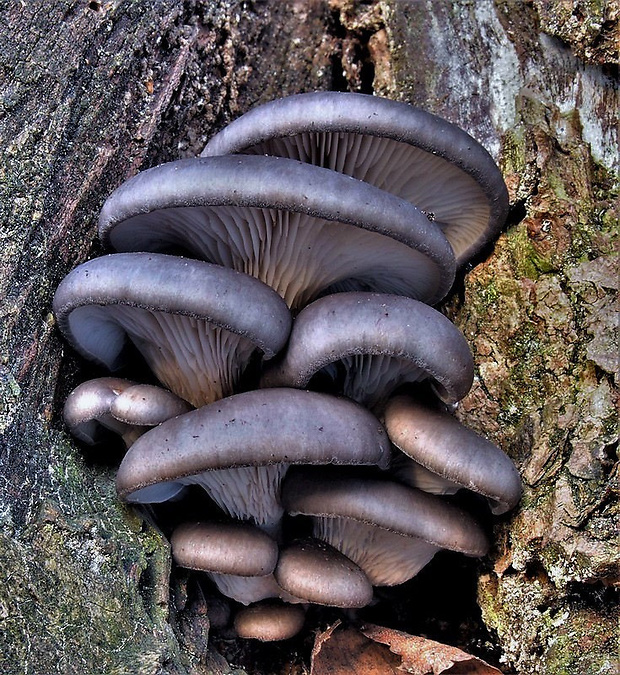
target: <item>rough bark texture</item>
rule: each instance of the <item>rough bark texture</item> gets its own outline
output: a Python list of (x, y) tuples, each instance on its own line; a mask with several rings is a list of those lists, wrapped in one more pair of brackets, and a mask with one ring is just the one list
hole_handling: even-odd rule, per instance
[(479, 571), (478, 603), (507, 673), (615, 673), (618, 565), (617, 526), (617, 306), (618, 275), (613, 191), (617, 183), (615, 120), (618, 107), (616, 53), (618, 10), (614, 3), (513, 0), (272, 2), (56, 1), (40, 7), (0, 2), (0, 189), (1, 193), (0, 342), (0, 671), (8, 673), (181, 673), (232, 672), (223, 660), (206, 648), (208, 621), (200, 604), (184, 598), (181, 579), (170, 603), (168, 544), (156, 529), (115, 501), (110, 462), (87, 461), (63, 429), (59, 414), (66, 392), (84, 376), (81, 365), (62, 344), (50, 313), (52, 293), (62, 277), (80, 261), (101, 251), (94, 240), (97, 211), (111, 189), (143, 167), (197, 153), (212, 132), (259, 101), (310, 89), (352, 89), (408, 101), (458, 123), (486, 145), (502, 168), (511, 193), (512, 216), (497, 244), (466, 271), (446, 309), (470, 341), (478, 368), (475, 386), (458, 411), (463, 421), (496, 441), (514, 458), (524, 477), (525, 493), (520, 508), (495, 526), (496, 547)]

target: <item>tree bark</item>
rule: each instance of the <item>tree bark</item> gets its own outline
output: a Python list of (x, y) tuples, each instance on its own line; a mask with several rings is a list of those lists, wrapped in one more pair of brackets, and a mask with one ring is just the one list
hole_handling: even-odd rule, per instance
[(183, 598), (184, 583), (176, 582), (173, 605), (169, 601), (170, 558), (167, 543), (156, 528), (116, 502), (111, 460), (87, 458), (64, 431), (60, 415), (65, 394), (86, 375), (86, 367), (63, 345), (51, 314), (51, 298), (61, 278), (80, 261), (102, 252), (95, 238), (97, 213), (105, 197), (126, 178), (149, 165), (198, 154), (209, 136), (250, 107), (279, 96), (315, 89), (350, 89), (406, 101), (460, 124), (489, 149), (503, 170), (511, 197), (511, 215), (500, 239), (464, 271), (444, 309), (469, 339), (477, 367), (475, 385), (457, 411), (462, 421), (498, 443), (513, 457), (523, 476), (525, 492), (520, 506), (494, 525), (494, 552), (478, 568), (477, 585), (482, 617), (505, 673), (614, 673), (617, 641), (618, 505), (613, 489), (617, 478), (617, 235), (613, 193), (617, 186), (617, 5), (594, 2), (343, 0), (237, 2), (188, 0), (75, 2), (57, 0), (42, 7), (0, 4), (1, 290), (0, 365), (0, 672), (204, 673), (230, 670), (207, 646), (208, 621), (199, 604)]

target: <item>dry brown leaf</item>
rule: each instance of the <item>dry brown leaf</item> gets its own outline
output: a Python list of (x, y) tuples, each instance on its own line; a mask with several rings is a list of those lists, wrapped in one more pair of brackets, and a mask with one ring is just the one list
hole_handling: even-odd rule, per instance
[(369, 639), (353, 628), (342, 626), (339, 621), (317, 636), (312, 653), (311, 666), (311, 675), (391, 675), (403, 673), (399, 669), (401, 659), (390, 651), (388, 647)]
[(501, 675), (501, 671), (481, 660), (457, 648), (439, 643), (419, 636), (412, 636), (406, 633), (373, 625), (367, 625), (361, 628), (361, 632), (371, 640), (387, 645), (392, 653), (399, 655), (403, 660), (398, 671), (410, 673), (416, 675)]

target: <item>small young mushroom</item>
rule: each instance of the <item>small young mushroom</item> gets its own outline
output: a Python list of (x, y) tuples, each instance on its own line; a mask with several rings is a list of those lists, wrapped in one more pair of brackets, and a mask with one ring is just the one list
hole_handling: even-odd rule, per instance
[(178, 251), (252, 275), (278, 291), (290, 307), (297, 310), (322, 293), (338, 290), (369, 290), (411, 296), (433, 305), (449, 291), (455, 275), (454, 255), (446, 238), (416, 206), (369, 184), (329, 170), (282, 158), (257, 156), (226, 156), (176, 161), (144, 171), (120, 186), (107, 200), (100, 215), (99, 232), (104, 243), (120, 251)]
[(462, 265), (497, 234), (506, 217), (508, 209), (507, 190), (500, 172), (488, 152), (466, 132), (445, 120), (405, 103), (356, 93), (332, 92), (314, 92), (287, 97), (256, 107), (227, 126), (210, 140), (202, 154), (208, 156), (236, 153), (280, 156), (299, 160), (347, 174), (370, 183), (410, 201), (425, 212), (443, 230), (454, 249), (458, 266)]
[(191, 407), (188, 403), (171, 392), (154, 385), (140, 384), (121, 378), (103, 377), (87, 381), (77, 386), (68, 396), (63, 411), (64, 419), (71, 433), (77, 438), (91, 445), (97, 443), (100, 427), (105, 428), (121, 436), (127, 448), (143, 433), (149, 428), (178, 415), (189, 411)]
[[(513, 508), (520, 499), (522, 489), (520, 476), (512, 461), (500, 448), (463, 425), (449, 414), (422, 405), (409, 396), (399, 395), (388, 402), (385, 412), (385, 424), (392, 443), (407, 456), (448, 484), (443, 490), (438, 483), (434, 491), (441, 493), (453, 492), (461, 488), (466, 488), (487, 497), (493, 514), (502, 514)], [(408, 473), (399, 463), (398, 478), (402, 480)], [(414, 486), (422, 488), (424, 483), (415, 485), (415, 466), (409, 476), (414, 479)]]
[(181, 484), (199, 484), (233, 518), (252, 520), (267, 531), (276, 533), (283, 513), (280, 498), (280, 482), (291, 464), (354, 464), (388, 466), (390, 445), (382, 426), (372, 414), (352, 401), (312, 392), (283, 388), (273, 388), (246, 392), (229, 397), (168, 421), (143, 435), (126, 454), (117, 474), (117, 489), (121, 498), (127, 502), (146, 503)]
[(177, 527), (171, 537), (172, 557), (180, 567), (206, 572), (223, 595), (246, 605), (268, 598), (279, 597), (282, 593), (274, 579), (273, 574), (278, 558), (278, 544), (263, 531), (247, 523), (234, 523), (205, 522), (201, 523), (187, 523)]
[(250, 606), (241, 610), (235, 615), (234, 626), (238, 637), (249, 639), (254, 639), (264, 642), (285, 640), (291, 638), (301, 631), (305, 620), (305, 610), (298, 605), (278, 604), (267, 602)]
[(413, 577), (429, 562), (438, 550), (447, 549), (473, 556), (482, 556), (488, 551), (488, 540), (473, 518), (463, 511), (437, 497), (394, 482), (377, 478), (362, 477), (337, 469), (323, 469), (320, 473), (311, 468), (305, 468), (290, 473), (283, 486), (282, 503), (289, 514), (313, 516), (314, 536), (325, 541), (356, 563), (365, 573), (373, 585), (397, 585)]
[(369, 604), (373, 596), (372, 586), (364, 572), (353, 562), (333, 547), (317, 539), (305, 539), (291, 544), (281, 550), (274, 576), (279, 586), (294, 596), (311, 603), (342, 608), (360, 608)]
[(133, 381), (121, 378), (109, 377), (103, 377), (87, 381), (79, 385), (70, 393), (65, 402), (63, 413), (65, 423), (73, 436), (90, 445), (100, 442), (102, 429), (112, 431), (122, 437), (131, 432), (131, 425), (117, 419), (111, 414), (111, 407), (116, 398), (126, 389), (137, 384)]
[(290, 312), (280, 297), (269, 287), (252, 277), (212, 264), (160, 254), (130, 253), (104, 256), (85, 263), (74, 269), (60, 284), (54, 298), (54, 311), (61, 331), (72, 346), (84, 356), (112, 370), (122, 366), (127, 339), (134, 343), (160, 381), (177, 395), (197, 407), (230, 394), (254, 351), (261, 350), (266, 358), (271, 358), (283, 347), (289, 335), (291, 323)]
[(266, 368), (260, 386), (288, 386), (304, 388), (310, 385), (312, 377), (321, 372), (336, 379), (336, 390), (375, 411), (399, 385), (429, 378), (437, 394), (447, 403), (455, 403), (467, 394), (473, 380), (473, 361), (469, 347), (460, 331), (441, 313), (418, 301), (400, 296), (355, 292), (330, 295), (315, 301), (302, 310), (295, 320), (286, 350)]

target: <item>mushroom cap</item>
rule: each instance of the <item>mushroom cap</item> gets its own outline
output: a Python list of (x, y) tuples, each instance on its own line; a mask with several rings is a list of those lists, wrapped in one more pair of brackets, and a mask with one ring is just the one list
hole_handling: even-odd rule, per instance
[(237, 153), (278, 155), (328, 167), (366, 181), (409, 200), (432, 217), (443, 230), (454, 249), (458, 265), (463, 264), (487, 242), (496, 236), (505, 220), (508, 209), (507, 190), (501, 174), (488, 152), (465, 131), (443, 119), (405, 103), (362, 94), (339, 92), (317, 92), (290, 96), (256, 107), (224, 128), (209, 141), (201, 155), (210, 156)]
[(54, 298), (54, 310), (60, 330), (72, 346), (85, 357), (113, 370), (122, 365), (128, 338), (136, 344), (159, 379), (177, 394), (197, 405), (216, 397), (221, 390), (228, 393), (253, 351), (259, 348), (268, 359), (283, 347), (290, 333), (291, 315), (284, 302), (272, 289), (254, 278), (216, 265), (167, 255), (143, 253), (109, 255), (86, 262), (73, 270), (59, 285)]
[(122, 435), (129, 430), (131, 423), (127, 424), (113, 417), (110, 412), (114, 402), (123, 391), (136, 385), (133, 381), (121, 378), (109, 377), (103, 377), (90, 380), (80, 384), (68, 395), (63, 410), (64, 421), (72, 434), (77, 438), (91, 445), (95, 444), (98, 440), (98, 432), (102, 426)]
[(171, 392), (158, 386), (149, 384), (135, 384), (123, 390), (111, 403), (110, 412), (114, 418), (131, 425), (144, 426), (155, 426), (167, 420), (190, 411), (191, 407), (187, 402)]
[(294, 543), (281, 550), (279, 559), (274, 574), (276, 581), (286, 591), (297, 597), (312, 603), (343, 608), (360, 608), (369, 604), (373, 596), (372, 586), (363, 571), (353, 562), (330, 545), (316, 539), (305, 539)]
[(215, 573), (253, 577), (267, 576), (274, 571), (278, 558), (278, 544), (260, 529), (246, 523), (229, 523), (203, 522), (182, 524), (175, 529), (171, 537), (172, 556), (176, 563), (181, 567)]
[(287, 159), (261, 156), (225, 156), (176, 161), (146, 170), (121, 185), (107, 200), (100, 215), (99, 230), (102, 241), (118, 250), (164, 251), (181, 249), (196, 257), (252, 274), (277, 290), (292, 307), (300, 307), (324, 291), (363, 288), (412, 296), (430, 303), (438, 302), (450, 289), (455, 275), (454, 254), (443, 234), (412, 204), (367, 183), (322, 168)]
[(236, 615), (234, 621), (234, 626), (238, 636), (242, 638), (259, 640), (264, 642), (289, 639), (298, 633), (302, 629), (305, 619), (305, 612), (303, 608), (297, 605), (293, 605), (269, 603), (261, 603), (240, 610)]
[(122, 499), (135, 502), (148, 501), (174, 485), (204, 482), (202, 477), (225, 469), (252, 468), (255, 475), (261, 468), (272, 469), (260, 489), (253, 485), (238, 488), (240, 498), (246, 498), (247, 504), (237, 503), (229, 507), (254, 513), (264, 507), (260, 504), (265, 500), (279, 509), (279, 491), (282, 469), (290, 464), (377, 464), (385, 467), (389, 459), (389, 441), (381, 425), (371, 413), (353, 402), (323, 394), (291, 389), (280, 388), (252, 391), (232, 396), (173, 419), (149, 431), (136, 441), (124, 458), (117, 475), (117, 490)]
[(279, 386), (306, 387), (315, 373), (338, 361), (344, 361), (345, 375), (342, 392), (370, 408), (378, 399), (385, 398), (400, 384), (430, 378), (436, 391), (445, 402), (453, 403), (464, 397), (471, 387), (474, 372), (473, 361), (468, 344), (458, 329), (441, 313), (418, 301), (400, 296), (355, 292), (331, 295), (317, 300), (302, 310), (295, 320), (286, 350), (266, 369), (261, 382), (262, 386)]
[(385, 410), (385, 423), (389, 436), (395, 446), (422, 466), (447, 480), (483, 495), (489, 500), (493, 513), (501, 514), (513, 508), (520, 499), (522, 488), (520, 476), (512, 461), (500, 448), (463, 425), (449, 414), (423, 406), (410, 397), (402, 395), (389, 400)]
[(321, 517), (336, 517), (359, 521), (399, 534), (420, 539), (439, 547), (473, 556), (485, 556), (489, 545), (487, 538), (476, 522), (469, 514), (436, 496), (387, 480), (355, 476), (349, 472), (329, 467), (318, 472), (309, 467), (289, 473), (282, 487), (282, 502), (286, 511), (293, 515), (307, 515)]

